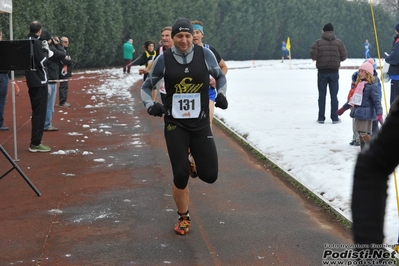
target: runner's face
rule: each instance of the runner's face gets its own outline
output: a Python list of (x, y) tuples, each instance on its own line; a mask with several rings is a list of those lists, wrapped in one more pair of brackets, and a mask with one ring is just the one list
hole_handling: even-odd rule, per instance
[(199, 30), (194, 30), (193, 41), (193, 43), (198, 45), (202, 46), (202, 42), (203, 36), (202, 32)]
[(151, 43), (148, 47), (148, 51), (150, 51), (150, 52), (154, 51), (154, 44)]
[(192, 45), (193, 41), (193, 36), (191, 33), (185, 32), (178, 32), (173, 38), (174, 44), (181, 52), (186, 53)]
[(161, 35), (162, 40), (163, 44), (166, 48), (169, 48), (173, 46), (173, 44), (171, 36), (171, 32), (172, 31), (166, 30), (162, 32)]

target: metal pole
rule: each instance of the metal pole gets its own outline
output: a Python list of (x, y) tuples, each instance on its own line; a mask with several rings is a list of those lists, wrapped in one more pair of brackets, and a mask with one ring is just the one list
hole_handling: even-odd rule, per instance
[[(15, 161), (19, 161), (17, 153), (17, 144), (16, 117), (16, 107), (15, 94), (14, 71), (11, 71), (11, 78), (12, 94), (12, 98), (13, 118), (13, 124), (14, 144), (14, 159)], [(10, 40), (13, 40), (13, 26), (12, 17), (12, 13), (13, 12), (9, 13), (10, 20), (9, 25), (10, 23)]]

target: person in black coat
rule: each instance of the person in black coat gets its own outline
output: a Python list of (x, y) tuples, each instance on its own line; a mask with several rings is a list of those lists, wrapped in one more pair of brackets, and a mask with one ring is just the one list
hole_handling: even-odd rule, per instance
[(399, 23), (395, 26), (395, 31), (396, 35), (393, 42), (391, 51), (389, 55), (385, 58), (385, 62), (389, 64), (389, 67), (387, 75), (389, 75), (391, 86), (390, 101), (391, 105), (395, 99), (399, 96)]
[(371, 247), (371, 244), (382, 244), (384, 240), (384, 234), (383, 232), (387, 193), (389, 175), (394, 171), (399, 162), (399, 102), (397, 98), (391, 106), (390, 111), (383, 125), (378, 133), (358, 156), (354, 172), (353, 190), (351, 203), (353, 224), (353, 235), (355, 244)]
[(60, 66), (59, 79), (64, 81), (60, 82), (59, 93), (59, 106), (69, 108), (71, 105), (67, 102), (68, 92), (68, 78), (72, 77), (72, 67), (75, 62), (71, 59), (71, 57), (68, 52), (69, 40), (67, 37), (64, 36), (60, 38), (61, 43), (60, 43), (66, 53), (66, 57), (60, 62)]
[(59, 37), (52, 37), (50, 33), (44, 30), (41, 35), (40, 39), (45, 40), (48, 42), (50, 50), (53, 52), (53, 56), (47, 60), (48, 79), (48, 96), (46, 117), (44, 127), (44, 131), (58, 131), (58, 129), (52, 125), (52, 119), (54, 112), (54, 107), (56, 98), (57, 90), (57, 86), (60, 69), (59, 65), (61, 60), (65, 59), (66, 55), (66, 52), (59, 43)]
[[(147, 68), (155, 58), (157, 56), (157, 52), (155, 50), (155, 43), (152, 41), (146, 41), (143, 47), (145, 50), (141, 56), (140, 59), (139, 65), (141, 66), (144, 65), (146, 69)], [(143, 80), (144, 82), (148, 75), (148, 73), (144, 73), (143, 78)]]
[(29, 148), (29, 152), (47, 152), (51, 151), (51, 148), (42, 144), (42, 139), (47, 108), (47, 101), (48, 97), (47, 86), (48, 81), (47, 76), (46, 62), (48, 58), (52, 56), (53, 53), (50, 49), (47, 41), (42, 42), (39, 38), (42, 32), (42, 24), (36, 20), (30, 23), (30, 31), (28, 37), (28, 39), (33, 41), (33, 47), (34, 55), (33, 62), (36, 70), (29, 70), (25, 71), (25, 75), (28, 88), (32, 111), (31, 126), (32, 124), (31, 137)]

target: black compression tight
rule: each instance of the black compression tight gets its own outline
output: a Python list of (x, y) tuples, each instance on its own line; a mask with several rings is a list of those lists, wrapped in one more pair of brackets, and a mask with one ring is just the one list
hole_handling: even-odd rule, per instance
[(173, 181), (175, 186), (180, 189), (184, 189), (187, 185), (189, 177), (188, 158), (188, 148), (190, 148), (191, 153), (195, 160), (198, 176), (202, 180), (207, 183), (212, 183), (216, 181), (218, 176), (218, 159), (216, 147), (210, 126), (197, 131), (190, 131), (181, 127), (171, 124), (165, 124), (165, 131), (164, 131), (168, 152), (172, 167), (174, 180)]

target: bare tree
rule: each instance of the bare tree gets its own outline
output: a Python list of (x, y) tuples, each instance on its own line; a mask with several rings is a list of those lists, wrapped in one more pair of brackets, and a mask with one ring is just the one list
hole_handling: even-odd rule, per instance
[(388, 11), (389, 13), (393, 15), (397, 15), (399, 10), (399, 0), (374, 0), (373, 2), (374, 4), (378, 4), (382, 6), (384, 10)]

